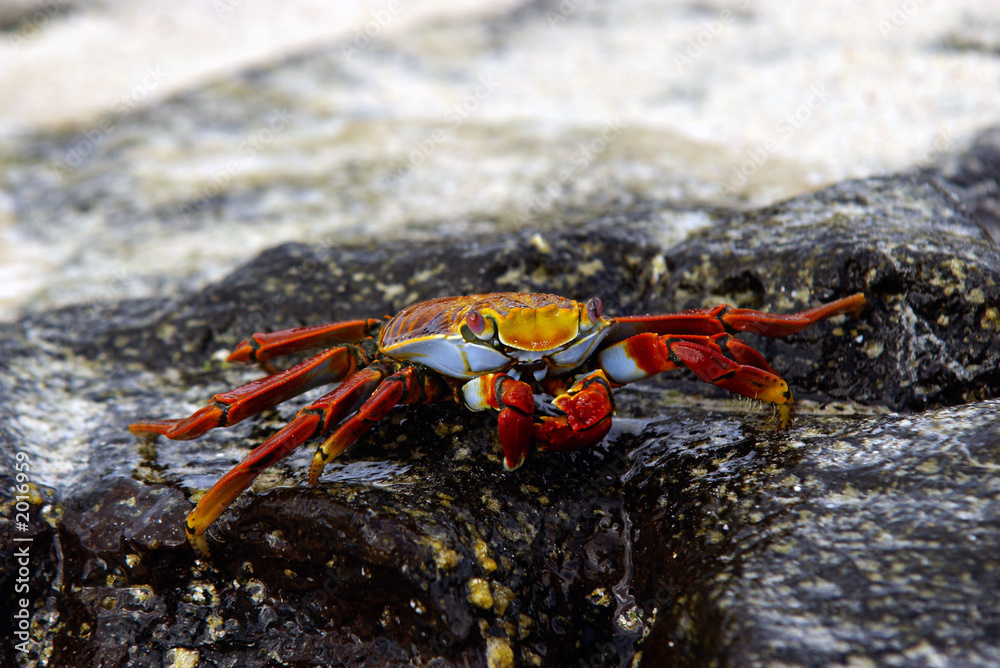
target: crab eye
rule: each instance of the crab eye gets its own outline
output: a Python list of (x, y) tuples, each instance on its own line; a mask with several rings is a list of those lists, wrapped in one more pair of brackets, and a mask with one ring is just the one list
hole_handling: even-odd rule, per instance
[(486, 322), (484, 317), (478, 311), (473, 309), (468, 312), (466, 316), (466, 324), (474, 335), (478, 336), (482, 334), (486, 328)]
[(586, 308), (588, 318), (593, 322), (599, 321), (603, 313), (603, 305), (600, 299), (596, 297), (592, 297), (587, 303)]

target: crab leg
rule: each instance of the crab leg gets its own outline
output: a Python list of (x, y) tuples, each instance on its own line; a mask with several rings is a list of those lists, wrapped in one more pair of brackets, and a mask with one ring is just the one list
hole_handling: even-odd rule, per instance
[(348, 321), (287, 329), (269, 333), (255, 333), (248, 339), (239, 343), (227, 359), (228, 362), (248, 363), (259, 362), (294, 353), (325, 348), (346, 343), (358, 343), (363, 339), (375, 335), (383, 321), (375, 319), (361, 319)]
[(604, 371), (599, 369), (582, 377), (571, 387), (557, 396), (552, 403), (565, 414), (557, 416), (541, 416), (534, 422), (534, 437), (542, 450), (565, 451), (577, 450), (597, 444), (606, 436), (611, 427), (615, 407), (612, 389)]
[[(711, 337), (659, 335), (654, 333), (643, 333), (615, 344), (600, 353), (598, 359), (600, 367), (614, 384), (632, 383), (671, 369), (686, 367), (702, 380), (737, 394), (773, 404), (777, 407), (782, 426), (786, 426), (790, 417), (792, 396), (786, 382), (764, 363), (757, 352), (745, 344), (734, 345), (735, 339), (729, 339), (725, 334)], [(732, 357), (726, 357), (727, 350)]]
[(233, 390), (215, 395), (208, 405), (186, 418), (179, 419), (153, 420), (131, 424), (128, 429), (135, 435), (161, 434), (173, 440), (187, 440), (195, 438), (216, 427), (233, 425), (253, 415), (270, 408), (319, 385), (338, 382), (352, 373), (367, 360), (358, 346), (341, 346), (324, 352), (276, 374), (246, 384)]
[(200, 500), (197, 506), (189, 515), (186, 522), (186, 531), (189, 539), (199, 552), (206, 555), (207, 547), (201, 535), (233, 502), (253, 481), (263, 470), (284, 458), (305, 441), (324, 431), (341, 420), (372, 394), (386, 376), (385, 371), (378, 366), (363, 369), (349, 378), (337, 388), (299, 411), (295, 419), (248, 454), (246, 458), (213, 485)]
[(385, 378), (351, 417), (342, 423), (337, 429), (317, 450), (309, 470), (309, 484), (315, 484), (319, 479), (326, 464), (338, 456), (374, 424), (384, 418), (392, 408), (399, 404), (424, 403), (434, 401), (449, 396), (447, 386), (438, 377), (419, 372), (415, 367), (406, 366), (395, 373)]
[(461, 387), (464, 402), (472, 411), (479, 411), (489, 409), (499, 410), (498, 433), (505, 459), (504, 465), (507, 470), (514, 470), (521, 466), (531, 445), (534, 429), (533, 425), (534, 399), (529, 385), (513, 378), (504, 373), (498, 372), (482, 375), (471, 380)]
[(778, 375), (759, 352), (742, 341), (726, 333), (709, 336), (679, 336), (675, 338), (681, 339), (704, 346), (743, 365), (753, 367), (770, 373), (776, 376)]
[(865, 296), (859, 293), (824, 305), (792, 314), (776, 314), (747, 309), (734, 309), (723, 303), (712, 308), (691, 310), (675, 314), (652, 316), (630, 316), (617, 318), (617, 329), (607, 340), (611, 342), (621, 341), (637, 334), (649, 332), (664, 335), (709, 335), (747, 331), (770, 337), (782, 337), (787, 336), (821, 320), (842, 314), (858, 314), (866, 304)]

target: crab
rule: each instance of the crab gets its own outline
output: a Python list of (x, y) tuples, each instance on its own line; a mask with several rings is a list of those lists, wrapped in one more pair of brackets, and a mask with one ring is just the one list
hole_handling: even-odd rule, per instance
[[(769, 337), (785, 337), (821, 320), (843, 314), (857, 315), (867, 302), (861, 293), (787, 316), (722, 305), (672, 314), (608, 317), (598, 297), (581, 302), (555, 295), (534, 293), (493, 293), (442, 298), (413, 304), (392, 317), (353, 320), (254, 334), (229, 355), (228, 362), (261, 364), (267, 370), (272, 359), (322, 348), (320, 353), (297, 364), (213, 397), (210, 402), (187, 418), (136, 422), (128, 427), (134, 435), (182, 440), (197, 438), (213, 428), (231, 426), (319, 385), (337, 384), (336, 388), (301, 409), (295, 418), (252, 451), (207, 491), (184, 522), (188, 538), (199, 553), (209, 553), (204, 532), (262, 472), (314, 437), (325, 437), (314, 455), (308, 477), (310, 486), (318, 482), (325, 466), (398, 405), (446, 401), (457, 401), (474, 411), (498, 411), (498, 436), (506, 470), (519, 468), (533, 443), (542, 450), (571, 451), (596, 445), (608, 434), (615, 409), (613, 389), (683, 366), (702, 380), (741, 396), (775, 405), (780, 429), (788, 426), (793, 398), (787, 384), (753, 348), (733, 336), (736, 332), (751, 332)], [(554, 396), (546, 414), (535, 411), (535, 394)]]

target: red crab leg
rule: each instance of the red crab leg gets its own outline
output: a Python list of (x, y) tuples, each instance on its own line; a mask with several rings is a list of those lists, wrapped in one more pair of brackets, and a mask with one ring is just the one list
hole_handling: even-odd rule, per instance
[(383, 380), (374, 391), (352, 416), (341, 424), (337, 429), (317, 450), (309, 470), (309, 484), (315, 484), (319, 479), (326, 464), (338, 456), (377, 422), (384, 418), (392, 408), (399, 404), (424, 403), (451, 396), (446, 385), (435, 375), (420, 373), (415, 367), (406, 366)]
[(532, 442), (534, 401), (530, 386), (503, 373), (492, 373), (474, 378), (462, 386), (464, 402), (470, 409), (477, 411), (489, 409), (499, 410), (498, 425), (498, 435), (505, 459), (503, 464), (507, 470), (514, 470), (522, 465)]
[(580, 379), (570, 388), (556, 397), (552, 403), (565, 414), (558, 416), (542, 416), (534, 422), (534, 440), (540, 443), (541, 450), (566, 451), (576, 450), (597, 444), (606, 436), (611, 427), (615, 407), (612, 389), (603, 370), (598, 369)]
[(616, 330), (608, 340), (612, 342), (621, 341), (637, 334), (648, 332), (664, 335), (712, 335), (725, 332), (747, 331), (770, 337), (782, 337), (787, 336), (821, 320), (842, 314), (858, 314), (866, 304), (865, 296), (859, 293), (824, 305), (792, 314), (780, 314), (766, 313), (749, 309), (734, 309), (724, 304), (711, 308), (691, 310), (675, 314), (620, 317), (616, 319), (618, 324)]
[(344, 346), (328, 350), (283, 371), (265, 378), (253, 381), (233, 390), (215, 395), (209, 404), (188, 417), (180, 419), (153, 420), (131, 424), (128, 429), (135, 435), (161, 434), (173, 440), (187, 440), (195, 438), (216, 427), (233, 425), (249, 417), (319, 385), (337, 382), (354, 372), (364, 360), (363, 353), (355, 346)]
[(360, 402), (368, 398), (385, 377), (385, 371), (378, 367), (368, 367), (351, 376), (337, 388), (299, 411), (296, 418), (248, 454), (246, 458), (215, 483), (201, 499), (186, 521), (186, 531), (189, 539), (199, 552), (206, 555), (207, 547), (201, 535), (232, 503), (253, 481), (263, 470), (284, 458), (305, 441), (327, 429), (355, 409)]
[(310, 350), (320, 349), (346, 343), (356, 343), (367, 337), (374, 336), (383, 321), (375, 319), (360, 319), (356, 320), (294, 328), (268, 333), (255, 333), (247, 340), (241, 342), (227, 358), (228, 362), (248, 363), (259, 362), (294, 353)]
[(757, 368), (777, 376), (778, 375), (769, 365), (763, 356), (757, 351), (744, 342), (725, 333), (709, 336), (683, 336), (675, 337), (707, 347), (743, 365)]
[[(786, 426), (790, 417), (790, 404), (792, 396), (786, 382), (765, 364), (759, 368), (760, 355), (744, 344), (735, 347), (732, 339), (724, 340), (721, 336), (708, 337), (659, 335), (645, 332), (615, 344), (599, 353), (599, 364), (613, 384), (625, 384), (644, 379), (661, 372), (685, 366), (702, 380), (737, 394), (773, 404), (777, 407), (782, 426)], [(726, 350), (736, 359), (725, 356)]]

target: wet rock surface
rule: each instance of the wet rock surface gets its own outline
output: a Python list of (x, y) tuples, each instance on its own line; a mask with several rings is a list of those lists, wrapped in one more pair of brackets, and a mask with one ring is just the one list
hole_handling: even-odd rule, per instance
[(636, 541), (636, 563), (661, 565), (645, 577), (658, 583), (670, 614), (659, 617), (645, 644), (643, 658), (648, 665), (863, 665), (995, 665), (1000, 659), (997, 633), (1000, 628), (1000, 569), (997, 565), (998, 459), (1000, 455), (1000, 423), (995, 400), (960, 407), (876, 418), (830, 418), (771, 441), (765, 451), (708, 441), (696, 448), (652, 438), (635, 459), (656, 465), (643, 468), (655, 497), (638, 499), (635, 510), (655, 528)]
[[(855, 181), (741, 215), (716, 213), (714, 224), (678, 243), (664, 241), (664, 221), (688, 213), (647, 203), (616, 211), (578, 214), (574, 223), (468, 239), (273, 248), (203, 292), (44, 311), (0, 328), (0, 433), (6, 457), (21, 451), (31, 466), (28, 528), (13, 526), (13, 511), (2, 514), (5, 564), (30, 537), (28, 665), (462, 665), (626, 665), (638, 656), (643, 665), (996, 664), (998, 657), (1000, 464), (999, 252), (957, 197), (930, 174)], [(862, 290), (870, 304), (858, 319), (835, 318), (779, 342), (747, 337), (789, 381), (801, 402), (791, 429), (777, 432), (767, 409), (754, 411), (680, 374), (619, 390), (617, 426), (599, 448), (567, 455), (533, 453), (517, 473), (504, 473), (491, 417), (451, 405), (400, 407), (337, 460), (314, 489), (303, 484), (312, 448), (306, 447), (261, 476), (210, 531), (211, 559), (195, 559), (180, 526), (194, 498), (295, 413), (301, 400), (194, 441), (139, 443), (125, 429), (137, 417), (183, 416), (220, 391), (259, 376), (257, 371), (226, 366), (218, 353), (255, 330), (390, 313), (420, 298), (492, 290), (548, 291), (583, 299), (598, 294), (612, 315), (670, 311), (718, 303), (790, 312)], [(3, 468), (3, 500), (13, 509), (14, 462)], [(4, 606), (15, 606), (14, 577), (6, 578)]]
[(976, 134), (968, 146), (943, 157), (939, 164), (927, 169), (927, 173), (941, 179), (948, 190), (956, 194), (994, 241), (1000, 242), (1000, 187), (995, 176), (1000, 170), (1000, 127), (992, 126)]

